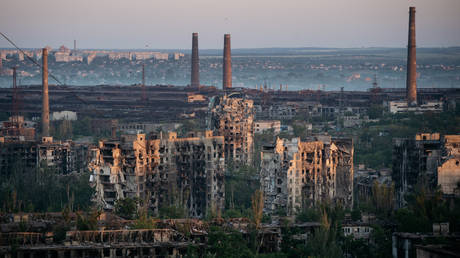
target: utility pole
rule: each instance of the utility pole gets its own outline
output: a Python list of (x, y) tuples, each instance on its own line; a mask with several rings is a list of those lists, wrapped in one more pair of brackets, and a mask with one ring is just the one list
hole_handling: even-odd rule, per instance
[(13, 84), (12, 103), (12, 121), (16, 126), (16, 124), (19, 120), (18, 116), (19, 114), (18, 105), (18, 101), (17, 82), (17, 69), (16, 67), (12, 67), (13, 71)]
[(143, 63), (142, 66), (142, 101), (146, 101), (146, 91), (145, 86), (146, 88), (145, 83), (145, 63)]

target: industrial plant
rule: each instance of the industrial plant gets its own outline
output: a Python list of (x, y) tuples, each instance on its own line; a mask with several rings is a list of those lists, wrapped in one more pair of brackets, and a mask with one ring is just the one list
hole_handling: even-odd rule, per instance
[[(380, 87), (377, 75), (367, 81), (369, 88), (364, 90), (346, 89), (326, 90), (324, 86), (294, 90), (283, 84), (276, 86), (251, 74), (260, 81), (249, 87), (239, 82), (240, 70), (251, 69), (251, 64), (242, 63), (240, 55), (232, 54), (230, 34), (224, 34), (223, 46), (216, 57), (207, 50), (199, 49), (199, 33), (192, 33), (192, 50), (93, 50), (72, 48), (21, 49), (8, 36), (1, 34), (14, 48), (0, 50), (0, 82), (8, 80), (8, 85), (0, 88), (1, 123), (0, 128), (0, 173), (4, 179), (0, 184), (0, 257), (259, 257), (272, 255), (284, 257), (459, 257), (460, 225), (460, 89), (457, 84), (452, 87), (419, 87), (417, 70), (427, 68), (430, 64), (416, 62), (415, 7), (410, 6), (406, 63), (404, 70), (406, 87)], [(63, 67), (78, 74), (79, 80), (97, 75), (97, 69), (109, 69), (113, 77), (127, 77), (137, 83), (109, 83), (81, 85), (68, 83), (71, 79), (60, 72)], [(291, 54), (266, 57), (256, 52), (244, 55), (247, 50), (234, 49), (255, 66), (263, 63), (263, 72), (279, 69), (286, 58), (296, 60)], [(148, 82), (153, 69), (165, 80), (177, 72), (187, 85), (176, 85), (172, 82), (154, 84)], [(317, 64), (319, 77), (336, 64)], [(24, 83), (36, 75), (41, 74), (41, 83)], [(219, 79), (210, 84), (210, 70)], [(83, 65), (89, 66), (87, 73), (77, 70)], [(361, 75), (353, 74), (347, 80), (357, 80)], [(238, 34), (233, 32), (234, 43), (238, 45)], [(34, 69), (14, 65), (24, 63)], [(220, 60), (217, 64), (210, 62), (212, 58)], [(325, 56), (312, 57), (313, 62)], [(184, 66), (187, 72), (174, 68)]]

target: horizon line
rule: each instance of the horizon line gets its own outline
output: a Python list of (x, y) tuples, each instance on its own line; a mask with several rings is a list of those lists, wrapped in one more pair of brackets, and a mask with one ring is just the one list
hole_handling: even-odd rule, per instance
[[(280, 47), (274, 46), (272, 47), (244, 47), (232, 48), (232, 50), (252, 50), (275, 49), (325, 49), (329, 50), (342, 49), (379, 49), (407, 49), (407, 47), (383, 46), (372, 46), (350, 47), (328, 47), (308, 46), (286, 47)], [(79, 50), (140, 50), (144, 51), (163, 50), (184, 50), (191, 51), (191, 48), (150, 48), (146, 49), (142, 48), (77, 48), (77, 52)], [(460, 48), (460, 45), (455, 45), (453, 46), (417, 46), (417, 49), (437, 49), (456, 48)], [(37, 50), (45, 47), (21, 47), (21, 49), (26, 50)], [(224, 48), (202, 48), (201, 51), (210, 51), (221, 50)], [(18, 50), (14, 47), (0, 47), (0, 50)], [(62, 45), (56, 48), (52, 47), (51, 46), (52, 50), (56, 50), (63, 46), (67, 47), (68, 49), (73, 51), (75, 49)]]

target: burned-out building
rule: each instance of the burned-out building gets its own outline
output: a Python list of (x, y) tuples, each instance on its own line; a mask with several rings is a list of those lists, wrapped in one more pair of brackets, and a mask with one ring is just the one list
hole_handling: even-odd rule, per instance
[(88, 150), (87, 145), (81, 144), (77, 144), (71, 141), (53, 141), (53, 137), (42, 137), (41, 142), (37, 144), (37, 161), (39, 165), (43, 165), (47, 167), (55, 168), (60, 174), (68, 174), (74, 172), (82, 172), (86, 169), (87, 159), (87, 152)]
[(67, 174), (77, 172), (82, 172), (86, 169), (87, 159), (87, 146), (70, 141), (53, 141), (53, 137), (42, 137), (41, 141), (16, 141), (7, 140), (3, 137), (0, 137), (0, 170), (4, 173), (9, 174), (19, 163), (21, 168), (31, 170), (41, 167), (45, 167), (55, 169), (58, 174)]
[(224, 136), (225, 142), (225, 156), (228, 162), (234, 162), (237, 168), (241, 164), (251, 165), (253, 160), (253, 144), (254, 122), (254, 118), (253, 101), (247, 98), (241, 93), (234, 92), (220, 97), (213, 97), (209, 104), (209, 112), (207, 120), (207, 124), (208, 130), (212, 130), (218, 135)]
[(398, 138), (393, 140), (393, 172), (392, 176), (395, 183), (395, 188), (397, 195), (398, 207), (406, 205), (405, 196), (413, 191), (418, 182), (426, 187), (433, 189), (440, 185), (442, 191), (446, 194), (454, 194), (459, 191), (460, 177), (460, 157), (459, 153), (460, 147), (460, 135), (445, 135), (443, 136), (438, 133), (419, 133), (413, 139), (405, 138)]
[(0, 174), (5, 175), (10, 175), (14, 169), (20, 166), (28, 170), (32, 170), (36, 168), (38, 164), (37, 159), (37, 146), (34, 141), (14, 142), (1, 142), (2, 138), (0, 136)]
[(359, 170), (355, 171), (354, 176), (354, 182), (356, 193), (355, 197), (358, 197), (354, 200), (359, 202), (363, 201), (365, 202), (371, 200), (373, 197), (374, 191), (376, 186), (384, 187), (388, 190), (391, 190), (393, 186), (393, 183), (391, 175), (392, 170), (388, 168), (384, 168), (377, 171), (372, 169), (363, 170)]
[(442, 192), (446, 195), (451, 195), (460, 196), (460, 135), (445, 135), (443, 142), (443, 157), (442, 162), (437, 169), (438, 173), (437, 178), (438, 186), (440, 186)]
[(342, 204), (346, 207), (352, 207), (353, 199), (353, 144), (351, 139), (333, 138), (329, 136), (319, 136), (302, 142), (299, 137), (291, 140), (277, 138), (275, 145), (264, 146), (261, 155), (260, 184), (265, 196), (265, 213), (271, 213), (285, 210), (288, 214), (292, 214), (304, 207), (311, 206), (324, 201), (331, 201)]
[(10, 117), (8, 121), (3, 121), (0, 126), (0, 137), (2, 137), (3, 141), (33, 141), (35, 138), (35, 123), (31, 121), (26, 121), (23, 116), (15, 115)]
[(165, 138), (161, 133), (158, 137), (152, 135), (148, 137), (144, 134), (137, 134), (135, 138), (124, 136), (120, 140), (100, 141), (99, 146), (92, 150), (92, 160), (89, 166), (92, 172), (91, 181), (96, 190), (95, 201), (105, 209), (112, 210), (117, 199), (138, 197), (147, 201), (150, 209), (157, 215), (161, 207), (175, 206), (183, 209), (189, 217), (203, 217), (207, 214), (220, 212), (223, 208), (224, 202), (224, 173), (225, 169), (224, 140), (223, 136), (214, 136), (210, 130), (203, 133), (192, 134), (185, 138), (178, 138), (176, 133), (170, 132)]

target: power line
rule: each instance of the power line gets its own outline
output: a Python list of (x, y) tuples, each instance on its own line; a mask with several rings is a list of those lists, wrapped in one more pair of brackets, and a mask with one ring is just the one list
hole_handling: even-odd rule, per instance
[[(25, 56), (27, 57), (27, 59), (36, 65), (43, 69), (42, 65), (25, 53), (25, 51), (23, 50), (15, 44), (12, 40), (7, 37), (4, 33), (0, 32), (1, 36), (2, 36), (11, 44), (17, 49)], [(79, 97), (76, 93), (60, 81), (53, 75), (48, 71), (48, 76), (52, 78), (61, 86), (67, 88), (68, 91), (78, 100), (83, 103), (88, 105), (88, 102)], [(93, 109), (91, 109), (95, 112), (101, 115), (102, 114), (99, 110)]]
[[(0, 31), (1, 36), (2, 36), (11, 44), (17, 49), (25, 56), (27, 57), (27, 59), (33, 63), (41, 68), (42, 68), (42, 65), (39, 63), (35, 61), (35, 60), (25, 53), (26, 52), (19, 47), (10, 39), (4, 34), (1, 32)], [(63, 85), (65, 85), (60, 81), (55, 77), (55, 76), (48, 72), (48, 76), (55, 80), (58, 84)]]

